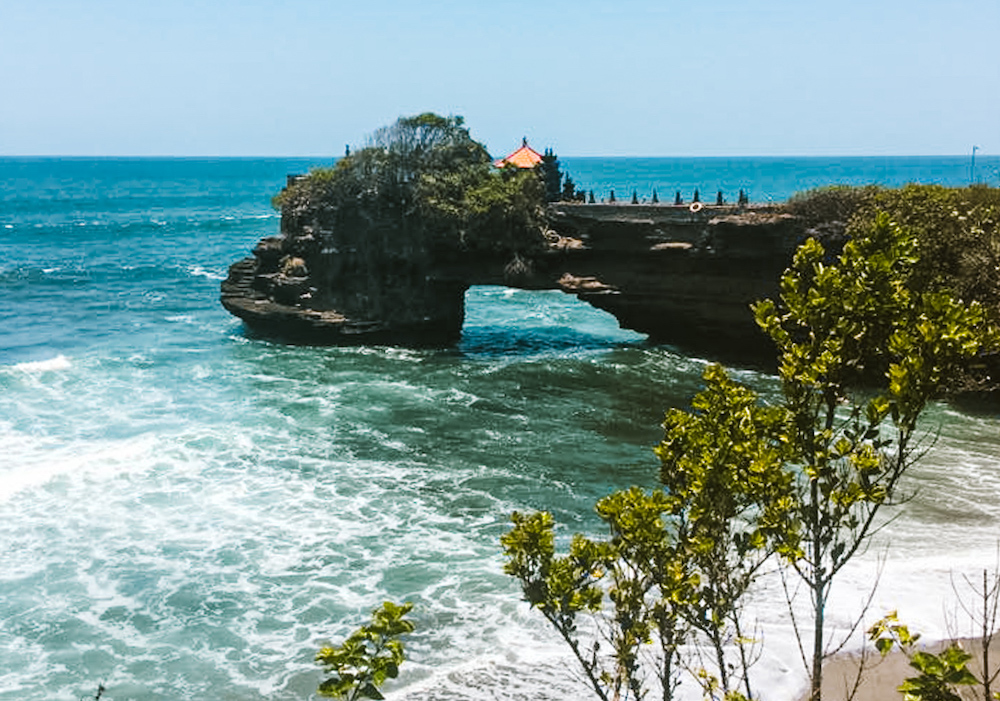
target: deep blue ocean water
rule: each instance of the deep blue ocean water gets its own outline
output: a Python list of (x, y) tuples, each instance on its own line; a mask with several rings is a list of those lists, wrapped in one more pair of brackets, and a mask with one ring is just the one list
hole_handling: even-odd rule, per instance
[[(705, 362), (618, 328), (614, 319), (563, 294), (486, 287), (469, 290), (464, 338), (453, 350), (427, 351), (387, 348), (301, 348), (252, 338), (217, 302), (228, 264), (248, 254), (259, 238), (277, 233), (279, 220), (269, 202), (290, 174), (325, 162), (299, 159), (16, 159), (0, 160), (0, 699), (77, 700), (106, 685), (106, 699), (307, 699), (323, 676), (311, 658), (325, 642), (347, 635), (384, 599), (414, 601), (417, 627), (402, 676), (388, 692), (395, 699), (557, 699), (583, 695), (558, 640), (523, 604), (515, 585), (503, 575), (498, 540), (510, 511), (546, 507), (569, 529), (595, 529), (592, 502), (616, 487), (655, 484), (657, 465), (651, 452), (665, 408), (684, 405), (698, 388)], [(891, 544), (876, 613), (894, 609), (929, 636), (945, 634), (941, 613), (952, 572), (972, 572), (993, 562), (1000, 512), (999, 417), (934, 406), (929, 419), (939, 439), (907, 484), (915, 495), (883, 535)], [(747, 191), (754, 201), (780, 200), (803, 188), (836, 183), (969, 182), (968, 158), (843, 159), (561, 159), (578, 186), (603, 197), (614, 187), (619, 199), (656, 188), (661, 195)], [(766, 652), (759, 668), (773, 699), (790, 698), (803, 680), (780, 599), (765, 593), (756, 604)], [(874, 551), (860, 560), (835, 593), (835, 617), (847, 618), (877, 566)], [(975, 179), (999, 184), (1000, 159), (979, 157)], [(747, 369), (736, 374), (767, 393), (774, 380)]]
[(679, 191), (685, 202), (690, 202), (697, 188), (702, 201), (714, 201), (720, 190), (726, 202), (736, 202), (741, 188), (752, 202), (781, 202), (796, 193), (833, 184), (900, 186), (910, 183), (933, 183), (958, 187), (976, 181), (1000, 186), (1000, 157), (979, 156), (973, 165), (970, 157), (914, 157), (884, 156), (877, 157), (827, 158), (823, 157), (649, 158), (560, 158), (561, 165), (581, 190), (593, 191), (596, 200), (609, 199), (612, 189), (618, 201), (629, 201), (634, 190), (640, 200), (649, 201), (655, 189), (661, 202), (673, 202), (674, 195)]

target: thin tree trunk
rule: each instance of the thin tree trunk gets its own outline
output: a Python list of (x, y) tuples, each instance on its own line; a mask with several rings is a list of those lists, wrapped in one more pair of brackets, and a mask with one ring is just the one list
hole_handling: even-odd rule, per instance
[(814, 605), (815, 621), (811, 683), (811, 701), (822, 701), (822, 680), (824, 649), (825, 599), (825, 588), (826, 584), (820, 577), (813, 581), (814, 591)]
[(727, 670), (725, 662), (723, 643), (717, 629), (712, 636), (713, 645), (715, 648), (721, 687), (724, 694), (728, 694), (730, 690)]
[(991, 683), (989, 661), (989, 644), (992, 636), (988, 623), (988, 608), (989, 602), (988, 577), (987, 570), (983, 569), (983, 603), (982, 634), (981, 641), (983, 653), (983, 668), (984, 700), (989, 701), (993, 698), (991, 694)]
[(814, 478), (810, 486), (811, 507), (813, 523), (812, 564), (813, 568), (811, 586), (813, 596), (814, 618), (814, 627), (810, 701), (822, 701), (822, 675), (824, 640), (826, 580), (822, 562), (822, 542), (819, 519), (819, 501), (820, 497), (818, 480)]
[(734, 627), (737, 639), (741, 665), (743, 674), (744, 687), (746, 691), (746, 698), (750, 701), (754, 698), (753, 696), (749, 672), (749, 663), (746, 652), (746, 643), (744, 642), (739, 615), (734, 613)]

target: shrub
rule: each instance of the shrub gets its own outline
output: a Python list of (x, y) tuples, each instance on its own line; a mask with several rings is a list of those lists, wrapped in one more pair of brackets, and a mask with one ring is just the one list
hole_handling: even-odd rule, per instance
[(386, 600), (381, 607), (373, 611), (371, 621), (350, 635), (341, 645), (324, 647), (316, 656), (316, 661), (323, 665), (327, 672), (333, 675), (319, 686), (318, 693), (323, 696), (354, 701), (358, 699), (383, 699), (380, 688), (386, 680), (397, 678), (399, 667), (405, 658), (403, 644), (398, 637), (414, 631), (414, 624), (403, 617), (414, 607), (410, 602), (399, 606)]

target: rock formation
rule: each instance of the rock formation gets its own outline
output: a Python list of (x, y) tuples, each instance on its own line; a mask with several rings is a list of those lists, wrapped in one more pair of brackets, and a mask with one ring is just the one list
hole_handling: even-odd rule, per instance
[(614, 315), (622, 326), (650, 335), (651, 339), (722, 355), (766, 351), (766, 340), (756, 328), (747, 305), (756, 300), (777, 294), (778, 281), (803, 233), (799, 220), (772, 207), (554, 204), (547, 207), (545, 240), (524, 246), (525, 237), (512, 237), (522, 243), (471, 248), (428, 237), (424, 228), (407, 228), (406, 217), (351, 221), (338, 221), (338, 213), (320, 206), (282, 208), (281, 236), (262, 239), (251, 256), (233, 264), (222, 286), (221, 303), (255, 331), (297, 342), (335, 344), (448, 345), (460, 337), (464, 314), (464, 294), (470, 285), (505, 285), (530, 289), (560, 289)]

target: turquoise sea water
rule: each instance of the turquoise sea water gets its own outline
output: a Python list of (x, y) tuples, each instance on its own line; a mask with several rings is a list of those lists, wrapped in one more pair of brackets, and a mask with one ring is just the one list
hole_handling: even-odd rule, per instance
[[(349, 633), (385, 598), (414, 601), (418, 630), (409, 643), (411, 655), (390, 699), (558, 699), (583, 695), (557, 639), (525, 607), (514, 584), (502, 575), (498, 542), (510, 510), (546, 507), (569, 529), (594, 530), (593, 501), (618, 486), (655, 484), (656, 464), (651, 452), (664, 409), (684, 405), (697, 389), (704, 362), (617, 327), (614, 319), (560, 293), (473, 287), (462, 341), (450, 350), (300, 348), (252, 338), (217, 302), (226, 267), (279, 227), (269, 201), (290, 174), (323, 163), (303, 160), (0, 159), (0, 699), (80, 699), (105, 684), (107, 699), (307, 699), (322, 677), (311, 659), (321, 644)], [(950, 572), (969, 572), (993, 561), (1000, 512), (999, 417), (936, 406), (929, 413), (938, 441), (907, 484), (915, 495), (883, 535), (892, 545), (877, 604), (938, 635)], [(962, 159), (562, 159), (579, 187), (621, 194), (656, 186), (660, 193), (746, 189), (753, 200), (779, 200), (804, 187), (837, 182), (968, 182), (968, 160)], [(760, 671), (772, 699), (789, 698), (803, 681), (777, 591), (764, 592), (755, 605), (766, 647)], [(837, 617), (851, 611), (876, 568), (877, 552), (866, 554), (835, 593)], [(996, 182), (1000, 159), (978, 158), (978, 179)], [(767, 392), (774, 380), (750, 370), (738, 376)]]

